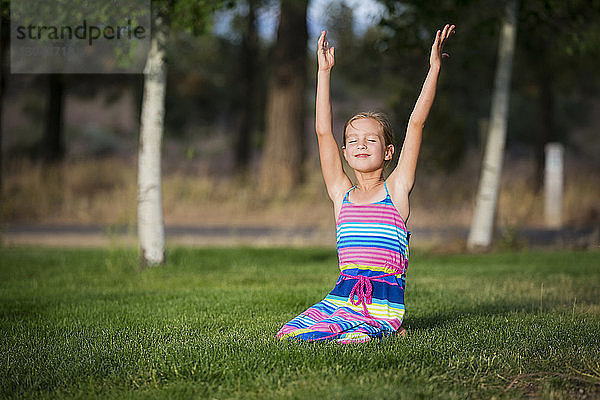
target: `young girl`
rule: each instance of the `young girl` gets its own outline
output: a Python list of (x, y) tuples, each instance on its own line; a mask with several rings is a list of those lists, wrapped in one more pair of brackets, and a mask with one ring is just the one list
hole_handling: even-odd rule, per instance
[(340, 343), (362, 342), (396, 333), (404, 336), (405, 331), (401, 326), (405, 310), (404, 303), (405, 272), (408, 264), (408, 245), (409, 235), (405, 223), (409, 216), (409, 196), (413, 186), (423, 127), (433, 103), (442, 59), (448, 55), (442, 52), (443, 45), (454, 31), (454, 24), (437, 31), (431, 50), (429, 71), (409, 120), (404, 142), (396, 167), (385, 181), (383, 175), (384, 167), (394, 154), (393, 135), (389, 122), (383, 114), (368, 112), (355, 115), (345, 124), (342, 150), (343, 156), (353, 170), (356, 178), (355, 186), (344, 172), (338, 148), (332, 132), (332, 121), (330, 97), (330, 76), (334, 61), (334, 48), (328, 45), (325, 30), (318, 39), (318, 66), (316, 108), (316, 127), (322, 171), (329, 196), (333, 203), (336, 222), (340, 276), (333, 289), (325, 298), (284, 325), (277, 334), (278, 338), (310, 341), (323, 340), (334, 340)]

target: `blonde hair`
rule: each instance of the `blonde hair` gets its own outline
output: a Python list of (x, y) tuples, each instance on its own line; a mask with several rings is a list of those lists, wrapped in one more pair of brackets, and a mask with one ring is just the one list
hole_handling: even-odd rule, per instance
[(345, 123), (343, 133), (343, 145), (346, 146), (346, 133), (347, 127), (351, 125), (355, 121), (361, 119), (373, 119), (381, 125), (383, 134), (384, 136), (385, 146), (394, 145), (394, 135), (390, 120), (389, 119), (386, 114), (380, 112), (368, 111), (359, 113), (353, 116)]

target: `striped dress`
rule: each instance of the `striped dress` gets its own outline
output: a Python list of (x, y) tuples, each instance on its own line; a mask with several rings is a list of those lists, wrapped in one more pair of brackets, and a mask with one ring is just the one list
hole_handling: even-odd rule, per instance
[(322, 340), (333, 340), (340, 343), (361, 342), (395, 333), (400, 328), (405, 311), (404, 300), (405, 273), (408, 262), (408, 248), (409, 233), (390, 197), (389, 192), (384, 200), (376, 203), (360, 205), (351, 203), (347, 198), (351, 189), (345, 195), (336, 227), (337, 233), (337, 246), (340, 275), (332, 291), (321, 301), (308, 309), (284, 325), (276, 335), (281, 339), (292, 339), (309, 341)]

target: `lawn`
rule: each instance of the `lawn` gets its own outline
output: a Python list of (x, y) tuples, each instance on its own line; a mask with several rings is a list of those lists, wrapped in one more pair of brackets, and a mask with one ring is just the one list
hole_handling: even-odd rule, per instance
[(405, 326), (408, 332), (406, 338), (393, 337), (358, 345), (280, 342), (273, 336), (282, 324), (323, 297), (331, 288), (337, 276), (335, 249), (171, 249), (166, 267), (138, 271), (136, 251), (124, 249), (74, 249), (0, 248), (0, 398), (122, 398), (365, 399), (557, 398), (600, 399), (600, 252), (529, 252), (439, 256), (413, 252), (407, 277)]

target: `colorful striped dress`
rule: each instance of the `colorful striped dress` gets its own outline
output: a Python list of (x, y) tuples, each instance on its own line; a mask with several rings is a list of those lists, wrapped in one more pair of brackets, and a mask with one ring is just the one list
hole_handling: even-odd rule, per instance
[(337, 223), (337, 246), (340, 275), (332, 291), (321, 301), (308, 309), (284, 325), (276, 335), (281, 339), (292, 339), (309, 341), (322, 340), (333, 340), (340, 343), (361, 342), (395, 333), (400, 328), (405, 311), (404, 300), (405, 272), (407, 267), (409, 250), (408, 241), (410, 235), (388, 193), (385, 199), (376, 203), (360, 205), (351, 203), (348, 199), (351, 189), (345, 195)]

